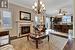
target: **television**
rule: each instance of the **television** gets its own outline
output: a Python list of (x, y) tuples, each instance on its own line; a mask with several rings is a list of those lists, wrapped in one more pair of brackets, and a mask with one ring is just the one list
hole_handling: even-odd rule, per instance
[(63, 16), (62, 19), (62, 23), (71, 23), (71, 16)]

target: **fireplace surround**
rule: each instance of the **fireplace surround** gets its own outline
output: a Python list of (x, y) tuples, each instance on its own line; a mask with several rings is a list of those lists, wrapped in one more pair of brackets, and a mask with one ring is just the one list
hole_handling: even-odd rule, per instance
[(30, 33), (30, 26), (21, 26), (21, 35)]
[(31, 30), (32, 26), (31, 28), (32, 24), (30, 21), (25, 21), (19, 20), (21, 21), (17, 21), (18, 25), (18, 37), (25, 36), (29, 33), (31, 32)]

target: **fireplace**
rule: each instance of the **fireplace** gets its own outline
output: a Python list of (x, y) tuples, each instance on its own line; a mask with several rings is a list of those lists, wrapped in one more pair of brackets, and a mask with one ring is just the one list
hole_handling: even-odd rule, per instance
[(30, 26), (22, 26), (21, 29), (21, 34), (25, 34), (30, 33)]

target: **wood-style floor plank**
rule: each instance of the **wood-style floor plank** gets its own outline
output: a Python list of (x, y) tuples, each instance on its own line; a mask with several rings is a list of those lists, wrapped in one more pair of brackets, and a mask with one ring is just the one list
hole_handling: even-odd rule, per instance
[(75, 39), (71, 39), (70, 41), (69, 39), (63, 50), (75, 50)]

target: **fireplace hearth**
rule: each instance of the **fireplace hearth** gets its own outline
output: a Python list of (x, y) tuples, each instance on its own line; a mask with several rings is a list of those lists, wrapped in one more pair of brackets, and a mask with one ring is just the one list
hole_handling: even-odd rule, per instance
[(21, 29), (21, 34), (26, 34), (30, 33), (30, 26), (22, 26)]

